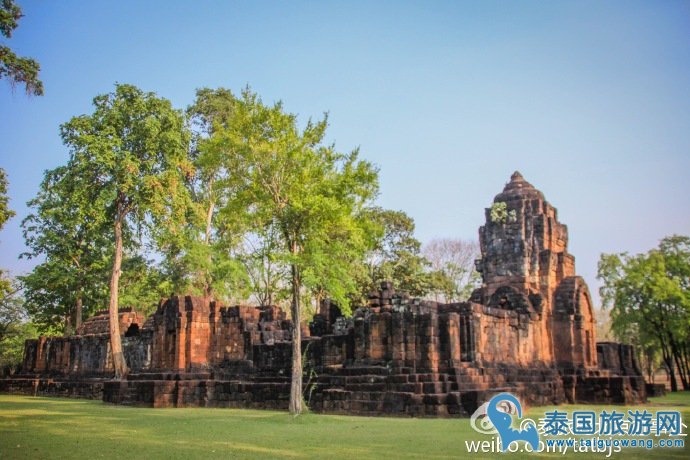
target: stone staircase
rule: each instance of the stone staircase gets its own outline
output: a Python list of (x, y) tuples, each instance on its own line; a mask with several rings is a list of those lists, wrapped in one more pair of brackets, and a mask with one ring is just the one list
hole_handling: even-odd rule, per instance
[(479, 405), (489, 399), (491, 395), (505, 391), (517, 394), (528, 404), (555, 404), (563, 401), (563, 389), (558, 387), (557, 370), (548, 368), (531, 369), (498, 367), (494, 368), (479, 368), (462, 364), (448, 369), (444, 372), (419, 372), (407, 367), (363, 366), (325, 368), (307, 391), (312, 408), (317, 411), (366, 415), (390, 414), (394, 415), (429, 416), (471, 415)]

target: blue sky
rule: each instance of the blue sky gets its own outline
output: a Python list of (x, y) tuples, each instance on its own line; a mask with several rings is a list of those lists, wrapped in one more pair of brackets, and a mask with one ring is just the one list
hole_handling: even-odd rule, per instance
[(28, 212), (24, 204), (35, 195), (44, 170), (64, 164), (69, 154), (59, 139), (58, 127), (72, 116), (90, 112), (93, 96), (111, 91), (115, 82), (132, 83), (169, 99), (180, 109), (192, 102), (196, 87), (223, 87), (238, 91), (248, 84), (268, 102), (280, 100), (303, 121), (329, 111), (328, 140), (344, 151), (360, 146), (362, 156), (381, 167), (380, 206), (404, 210), (416, 220), (418, 238), (424, 242), (436, 237), (477, 238), (477, 229), (483, 222), (485, 209), (516, 169), (546, 195), (570, 230), (570, 248), (594, 295), (596, 265), (600, 252), (643, 252), (671, 233), (690, 234), (690, 1), (570, 1), (382, 2), (80, 1), (19, 1), (25, 15), (9, 44), (18, 54), (34, 57), (41, 63), (46, 96), (32, 99), (0, 80), (0, 165), (9, 173), (11, 205), (18, 214), (0, 234), (0, 265), (16, 274), (30, 270), (31, 262), (16, 260), (24, 249), (19, 223)]

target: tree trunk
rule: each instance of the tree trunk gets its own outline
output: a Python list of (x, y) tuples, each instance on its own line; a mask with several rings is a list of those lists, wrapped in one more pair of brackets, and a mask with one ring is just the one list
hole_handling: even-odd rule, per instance
[[(291, 309), (293, 325), (292, 338), (292, 374), (289, 407), (290, 414), (295, 415), (301, 414), (302, 410), (302, 362), (301, 349), (300, 286), (300, 279), (298, 269), (294, 263), (291, 265), (292, 279), (292, 302)], [(296, 247), (294, 244), (292, 248), (294, 255), (296, 252)]]
[(688, 382), (682, 360), (681, 361), (680, 351), (672, 335), (669, 339), (672, 355), (675, 362), (678, 373), (682, 384), (683, 390), (689, 390)]
[[(668, 370), (670, 376), (671, 390), (673, 392), (677, 392), (678, 388), (675, 376), (675, 373), (672, 355), (666, 342), (664, 334), (662, 332), (658, 332), (657, 337), (661, 345), (662, 358)], [(663, 329), (657, 325), (658, 331), (661, 331)]]
[[(681, 361), (683, 364), (683, 368), (685, 371), (685, 375), (686, 379), (690, 382), (690, 360), (688, 360), (688, 353), (687, 344), (685, 347), (681, 347), (681, 351), (680, 355)], [(687, 387), (686, 390), (688, 389)]]
[(689, 390), (690, 382), (690, 368), (688, 365), (687, 356), (681, 342), (678, 346), (678, 357), (677, 359), (681, 368), (682, 368), (682, 372), (685, 378), (684, 383), (684, 390)]
[[(207, 247), (211, 245), (212, 231), (213, 215), (215, 207), (215, 200), (211, 198), (207, 212), (206, 220), (205, 237), (204, 242)], [(209, 270), (212, 265), (212, 260), (211, 251), (209, 251), (207, 260), (208, 264), (207, 269), (203, 275), (204, 277), (204, 294), (206, 298), (211, 298), (212, 292), (212, 277)], [(213, 192), (213, 178), (209, 179), (208, 187), (209, 197), (211, 197)]]
[(681, 382), (683, 389), (687, 391), (689, 389), (688, 382), (685, 371), (682, 364), (681, 360), (677, 351), (675, 351), (673, 355)]
[(674, 364), (670, 356), (665, 353), (663, 359), (668, 371), (670, 380), (671, 388), (671, 392), (677, 392), (678, 388), (675, 376)]
[(118, 299), (119, 280), (121, 272), (122, 252), (123, 248), (122, 233), (122, 221), (124, 217), (120, 211), (121, 205), (118, 205), (118, 212), (115, 222), (115, 251), (110, 286), (109, 319), (109, 328), (112, 359), (116, 378), (123, 379), (127, 376), (127, 368), (124, 356), (122, 350), (121, 337), (119, 328)]
[(75, 327), (77, 331), (80, 327), (82, 323), (83, 308), (82, 301), (82, 297), (80, 293), (77, 297), (75, 307)]

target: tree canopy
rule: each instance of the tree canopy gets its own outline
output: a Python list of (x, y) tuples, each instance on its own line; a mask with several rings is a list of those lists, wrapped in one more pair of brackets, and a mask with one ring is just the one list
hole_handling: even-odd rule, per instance
[(27, 204), (35, 211), (23, 220), (22, 224), (26, 245), (30, 250), (21, 256), (28, 258), (44, 258), (31, 273), (20, 278), (23, 283), (27, 307), (37, 323), (46, 328), (65, 328), (67, 332), (80, 327), (84, 308), (92, 312), (102, 308), (107, 292), (107, 274), (110, 257), (109, 242), (112, 238), (112, 232), (103, 212), (104, 202), (94, 202), (74, 170), (62, 166), (46, 172), (37, 196)]
[(185, 218), (160, 233), (161, 248), (166, 257), (166, 266), (176, 291), (190, 292), (225, 299), (247, 291), (248, 280), (241, 263), (234, 255), (242, 240), (243, 224), (240, 213), (227, 214), (235, 204), (238, 183), (244, 178), (237, 164), (237, 157), (227, 144), (220, 141), (220, 132), (229, 129), (233, 122), (233, 113), (238, 102), (230, 90), (205, 88), (197, 91), (196, 101), (187, 109), (188, 121), (192, 128), (192, 134), (189, 156), (194, 171), (186, 176), (185, 184), (189, 199)]
[[(23, 84), (27, 94), (36, 96), (43, 95), (43, 84), (38, 75), (40, 70), (40, 65), (35, 59), (17, 56), (8, 46), (0, 45), (0, 79), (8, 79), (11, 85)], [(13, 32), (17, 27), (19, 21), (23, 15), (20, 7), (12, 0), (3, 0), (0, 4), (0, 32), (7, 39), (11, 38)]]
[(604, 306), (611, 309), (612, 331), (622, 341), (632, 342), (646, 353), (659, 352), (671, 377), (672, 390), (677, 390), (676, 370), (684, 389), (689, 389), (690, 353), (690, 237), (674, 235), (663, 239), (657, 248), (646, 253), (632, 256), (627, 254), (603, 254), (599, 262), (598, 277), (604, 283), (600, 291)]
[(429, 261), (421, 255), (421, 242), (414, 237), (415, 224), (413, 219), (402, 211), (387, 210), (377, 207), (367, 210), (368, 216), (374, 224), (378, 226), (379, 234), (374, 241), (374, 246), (367, 256), (367, 279), (363, 282), (366, 292), (376, 289), (381, 281), (391, 281), (396, 287), (404, 289), (412, 296), (422, 296), (430, 292), (434, 280), (428, 272)]

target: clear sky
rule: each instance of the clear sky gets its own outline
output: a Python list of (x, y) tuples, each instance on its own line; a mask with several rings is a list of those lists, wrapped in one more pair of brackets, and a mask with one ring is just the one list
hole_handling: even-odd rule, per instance
[(596, 296), (596, 265), (600, 252), (642, 252), (656, 245), (662, 237), (675, 233), (690, 235), (690, 1), (421, 1), (245, 2), (217, 1), (19, 1), (25, 15), (9, 44), (17, 53), (38, 59), (46, 95), (31, 99), (0, 80), (0, 165), (9, 175), (11, 204), (18, 214), (0, 234), (0, 266), (18, 274), (31, 269), (31, 262), (16, 260), (24, 248), (19, 223), (27, 213), (25, 203), (35, 195), (44, 170), (66, 163), (68, 152), (59, 139), (58, 126), (73, 116), (90, 112), (93, 96), (111, 91), (115, 82), (132, 83), (169, 99), (180, 109), (192, 102), (196, 87), (225, 87), (237, 92), (248, 84), (268, 102), (280, 100), (303, 121), (329, 111), (328, 139), (344, 152), (361, 146), (361, 155), (381, 167), (380, 206), (404, 210), (416, 220), (418, 238), (424, 242), (436, 237), (476, 238), (485, 211), (516, 169), (544, 193), (570, 231), (570, 252), (576, 256), (577, 267)]

